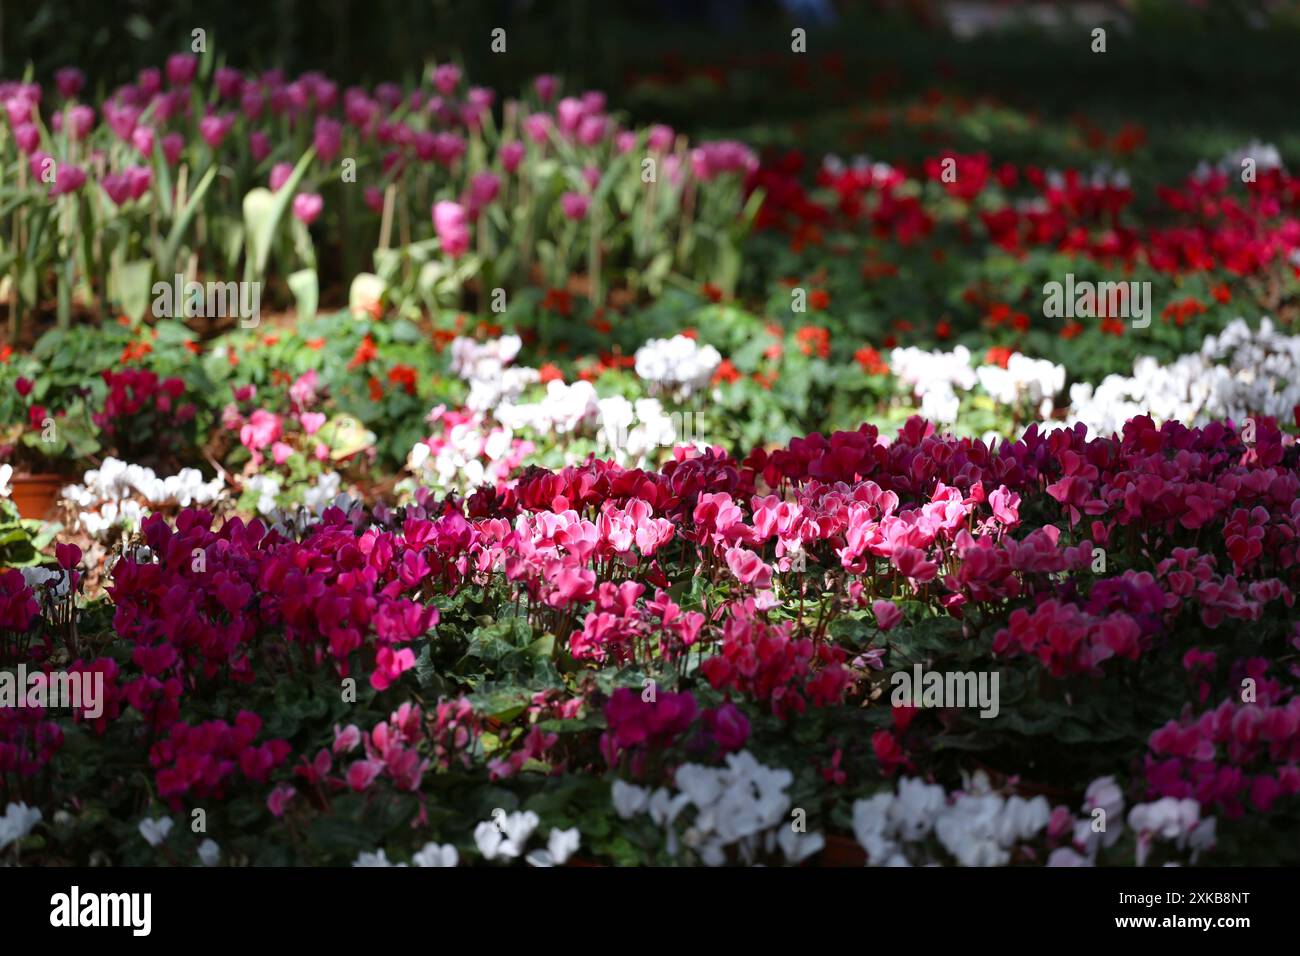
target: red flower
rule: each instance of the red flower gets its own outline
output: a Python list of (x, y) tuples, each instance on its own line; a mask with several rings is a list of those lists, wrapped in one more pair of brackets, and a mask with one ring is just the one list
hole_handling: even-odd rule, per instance
[(572, 311), (572, 297), (566, 290), (556, 289), (548, 289), (542, 303), (542, 309), (555, 312), (564, 316), (569, 316)]
[(730, 359), (723, 359), (714, 373), (711, 384), (732, 383), (736, 381), (740, 378), (740, 374)]
[(986, 363), (998, 366), (1005, 369), (1014, 350), (1004, 346), (993, 346), (987, 352), (985, 358)]
[(808, 305), (815, 311), (821, 311), (826, 309), (830, 303), (830, 298), (829, 293), (824, 290), (818, 289), (810, 292), (808, 298)]
[(416, 395), (417, 372), (411, 365), (398, 364), (393, 367), (388, 374), (388, 381), (403, 388), (408, 395)]
[(855, 359), (869, 375), (881, 375), (888, 374), (890, 367), (882, 360), (879, 351), (868, 345), (857, 350), (854, 355)]
[(353, 370), (373, 360), (377, 357), (377, 349), (373, 340), (368, 333), (361, 342), (348, 366), (349, 370)]

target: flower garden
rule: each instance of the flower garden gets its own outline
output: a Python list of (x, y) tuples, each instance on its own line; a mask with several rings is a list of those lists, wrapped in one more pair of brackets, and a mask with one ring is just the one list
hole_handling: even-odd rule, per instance
[(1053, 114), (939, 81), (922, 87), (791, 51), (785, 24), (768, 59), (730, 63), (730, 79), (768, 73), (797, 90), (810, 60), (854, 105), (756, 128), (658, 118), (641, 93), (668, 81), (642, 75), (604, 93), (544, 72), (508, 89), (444, 56), (405, 82), (348, 83), (322, 70), (244, 69), (188, 46), (117, 84), (69, 67), (0, 78), (0, 513), (0, 865), (229, 866), (1102, 866), (1300, 863), (1300, 327), (1300, 139), (1197, 141), (1193, 164), (1138, 122)]

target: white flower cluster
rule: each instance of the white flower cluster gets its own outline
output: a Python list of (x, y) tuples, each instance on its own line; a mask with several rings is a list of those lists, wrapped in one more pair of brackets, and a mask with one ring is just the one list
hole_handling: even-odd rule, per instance
[(1149, 415), (1158, 422), (1174, 420), (1190, 426), (1228, 417), (1237, 422), (1250, 415), (1289, 417), (1294, 406), (1300, 403), (1300, 337), (1278, 334), (1269, 318), (1262, 319), (1259, 330), (1253, 332), (1243, 318), (1233, 320), (1220, 335), (1206, 337), (1199, 352), (1183, 356), (1168, 365), (1162, 365), (1148, 356), (1135, 361), (1133, 377), (1110, 375), (1097, 385), (1078, 383), (1070, 388), (1071, 405), (1068, 423), (1083, 422), (1093, 433), (1105, 435), (1121, 430), (1126, 420), (1139, 415)]
[(706, 386), (723, 359), (717, 349), (710, 345), (700, 345), (693, 339), (679, 333), (670, 339), (651, 339), (635, 352), (635, 370), (639, 377), (655, 386), (669, 390), (680, 402)]
[(993, 364), (972, 367), (970, 350), (960, 345), (951, 351), (927, 351), (914, 347), (894, 349), (890, 355), (890, 372), (921, 398), (920, 414), (936, 423), (951, 424), (957, 420), (960, 403), (959, 392), (969, 392), (979, 385), (999, 404), (1008, 405), (1033, 404), (1044, 419), (1051, 413), (1055, 395), (1063, 389), (1065, 381), (1065, 367), (1043, 360), (1035, 360), (1016, 352), (1012, 354), (1005, 369)]
[(61, 568), (54, 568), (35, 566), (20, 569), (26, 585), (35, 591), (47, 589), (51, 597), (58, 599), (66, 597), (69, 591), (70, 578), (66, 571)]
[(4, 850), (10, 845), (25, 837), (42, 818), (42, 812), (36, 808), (29, 808), (25, 802), (11, 803), (7, 805), (4, 815), (0, 815), (0, 851)]
[(581, 380), (569, 384), (559, 380), (547, 382), (545, 397), (539, 402), (516, 404), (510, 401), (504, 401), (493, 409), (493, 416), (508, 429), (530, 428), (540, 434), (569, 434), (595, 422), (598, 410), (599, 398), (595, 388), (589, 381)]
[(510, 364), (519, 352), (522, 342), (517, 335), (507, 335), (481, 343), (467, 337), (457, 337), (451, 344), (451, 371), (470, 384), (470, 393), (466, 401), (466, 407), (474, 411), (489, 412), (502, 403), (514, 399), (529, 385), (539, 380), (539, 372), (535, 369)]
[[(415, 867), (444, 868), (456, 867), (459, 862), (458, 852), (452, 844), (439, 845), (435, 842), (430, 842), (412, 856), (412, 863)], [(394, 863), (388, 860), (385, 850), (381, 848), (373, 852), (361, 852), (353, 863), (352, 867), (379, 868), (408, 867), (407, 863)]]
[(617, 813), (623, 820), (646, 812), (666, 833), (666, 849), (674, 857), (679, 850), (676, 819), (688, 806), (696, 809), (679, 841), (709, 866), (722, 866), (728, 861), (727, 848), (734, 848), (741, 862), (752, 864), (760, 853), (772, 854), (779, 848), (787, 862), (796, 864), (821, 850), (825, 842), (822, 834), (796, 832), (791, 817), (791, 800), (786, 791), (794, 779), (790, 771), (763, 766), (747, 750), (726, 757), (726, 766), (717, 768), (685, 763), (677, 769), (675, 777), (676, 793), (663, 786), (654, 791), (615, 780), (611, 795)]
[[(406, 467), (428, 484), (443, 491), (463, 491), (503, 478), (532, 447), (521, 448), (520, 433), (546, 436), (596, 435), (600, 454), (611, 456), (621, 465), (642, 466), (653, 451), (681, 443), (704, 444), (693, 440), (693, 429), (679, 427), (678, 416), (668, 415), (659, 399), (630, 400), (620, 395), (602, 397), (590, 382), (551, 380), (539, 401), (518, 401), (527, 387), (540, 381), (539, 370), (511, 365), (520, 348), (519, 336), (505, 336), (485, 342), (459, 337), (451, 345), (451, 370), (471, 385), (463, 412), (449, 412), (442, 407), (435, 408), (428, 419), (436, 425), (446, 416), (453, 422), (442, 432), (412, 446)], [(669, 390), (680, 401), (707, 384), (722, 359), (717, 350), (680, 335), (668, 340), (650, 340), (636, 354), (637, 373), (653, 387)]]
[(1013, 353), (1010, 357), (1006, 368), (991, 364), (978, 367), (976, 373), (980, 386), (1000, 405), (1014, 406), (1026, 401), (1037, 408), (1041, 417), (1049, 417), (1054, 397), (1065, 388), (1065, 367), (1046, 360), (1032, 359), (1020, 353)]
[(853, 826), (855, 837), (868, 854), (869, 866), (908, 866), (931, 862), (922, 844), (932, 836), (962, 866), (1006, 866), (1017, 843), (1033, 839), (1047, 827), (1052, 813), (1047, 800), (1042, 796), (1027, 800), (1018, 796), (1004, 797), (988, 790), (986, 777), (978, 773), (968, 791), (947, 795), (942, 787), (907, 777), (899, 782), (897, 793), (885, 792), (853, 803)]
[(658, 399), (647, 398), (630, 401), (622, 396), (611, 396), (597, 402), (600, 423), (597, 454), (602, 457), (611, 457), (621, 465), (644, 466), (649, 455), (661, 448), (670, 448), (680, 444), (689, 444), (699, 448), (706, 447), (707, 443), (700, 441), (694, 427), (695, 422), (694, 413), (667, 413)]
[[(474, 832), (476, 846), (486, 860), (512, 860), (518, 857), (540, 822), (537, 814), (532, 811), (518, 811), (508, 814), (498, 810), (493, 820), (479, 823)], [(538, 867), (563, 866), (579, 847), (581, 838), (577, 827), (565, 830), (553, 829), (549, 833), (547, 847), (529, 852), (525, 858), (530, 865)]]
[(184, 467), (176, 475), (160, 478), (152, 469), (109, 457), (98, 468), (85, 472), (83, 484), (64, 486), (61, 497), (78, 509), (77, 526), (93, 538), (102, 540), (120, 526), (133, 533), (152, 510), (168, 506), (185, 507), (208, 504), (217, 500), (225, 492), (225, 484), (220, 475), (206, 483), (198, 470)]
[(407, 468), (421, 477), (428, 484), (443, 491), (466, 491), (493, 481), (499, 465), (507, 459), (514, 446), (513, 433), (507, 429), (491, 426), (482, 415), (476, 415), (468, 420), (459, 422), (446, 430), (442, 436), (415, 444), (408, 455)]
[(0, 466), (0, 498), (7, 498), (11, 496), (12, 490), (10, 483), (14, 470), (12, 465), (6, 463)]

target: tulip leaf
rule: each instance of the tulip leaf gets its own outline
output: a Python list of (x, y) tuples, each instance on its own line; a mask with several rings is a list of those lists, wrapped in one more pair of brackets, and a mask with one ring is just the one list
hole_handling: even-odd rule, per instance
[(173, 268), (180, 245), (216, 174), (217, 168), (214, 163), (205, 173), (189, 196), (173, 223), (158, 260), (159, 269), (169, 271)]
[(299, 321), (313, 319), (317, 311), (319, 295), (319, 285), (316, 270), (312, 269), (304, 269), (291, 274), (286, 281), (295, 298), (297, 313)]
[(253, 281), (260, 281), (264, 275), (276, 231), (291, 203), (301, 181), (315, 155), (315, 148), (311, 147), (303, 155), (288, 178), (275, 193), (263, 187), (256, 187), (244, 197), (243, 210), (249, 248)]

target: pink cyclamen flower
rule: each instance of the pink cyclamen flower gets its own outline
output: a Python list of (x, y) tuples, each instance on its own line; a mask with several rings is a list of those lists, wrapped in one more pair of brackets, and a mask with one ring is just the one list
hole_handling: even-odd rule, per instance
[(461, 204), (445, 200), (434, 204), (432, 211), (433, 224), (444, 252), (453, 257), (458, 257), (468, 251), (470, 243), (470, 232), (467, 211)]
[(299, 421), (307, 435), (314, 435), (322, 427), (326, 420), (326, 414), (318, 412), (304, 412), (299, 415)]
[(289, 802), (296, 794), (296, 789), (289, 783), (279, 783), (267, 798), (267, 807), (275, 818), (282, 818)]
[(872, 603), (872, 611), (875, 617), (877, 625), (881, 630), (889, 630), (896, 626), (902, 619), (902, 612), (893, 602), (886, 600), (877, 600)]
[(293, 200), (293, 215), (306, 225), (311, 225), (319, 216), (323, 208), (323, 199), (319, 194), (309, 193), (299, 193)]

